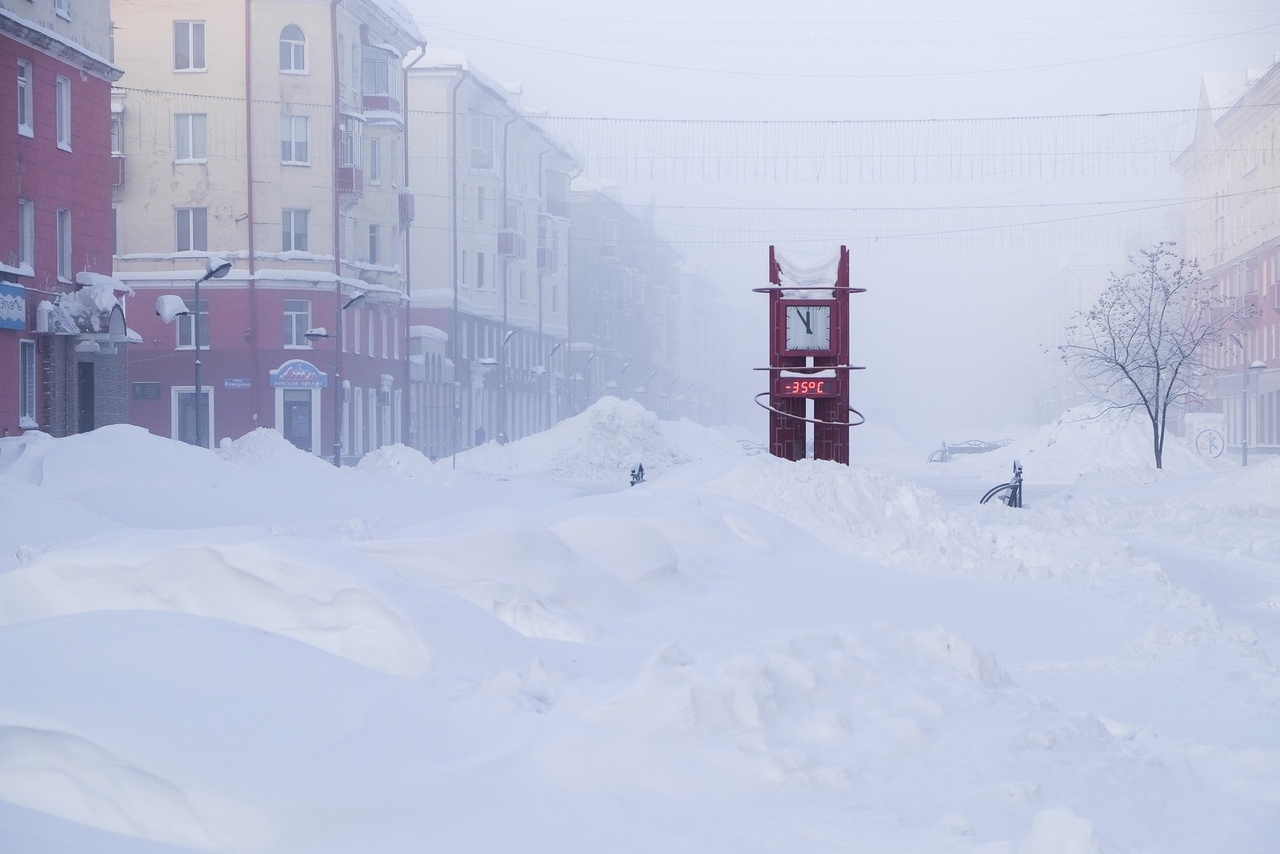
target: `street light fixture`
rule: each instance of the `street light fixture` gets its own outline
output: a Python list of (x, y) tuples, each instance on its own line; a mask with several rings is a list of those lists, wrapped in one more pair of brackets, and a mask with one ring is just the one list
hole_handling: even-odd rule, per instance
[(206, 262), (207, 272), (194, 282), (194, 298), (192, 332), (195, 353), (194, 378), (195, 386), (196, 444), (205, 448), (210, 447), (206, 435), (206, 425), (202, 381), (202, 364), (200, 354), (200, 285), (208, 279), (225, 277), (232, 268), (232, 263), (211, 256)]
[(1242, 467), (1246, 467), (1248, 463), (1248, 444), (1249, 434), (1248, 401), (1249, 372), (1258, 373), (1268, 368), (1265, 362), (1256, 360), (1251, 363), (1245, 363), (1246, 348), (1239, 335), (1233, 333), (1229, 336), (1242, 350), (1242, 393), (1241, 416), (1241, 453)]
[(343, 318), (342, 313), (366, 298), (367, 292), (362, 291), (349, 299), (344, 303), (338, 302), (335, 314), (336, 340), (334, 359), (334, 382), (333, 389), (334, 411), (334, 433), (333, 462), (336, 467), (341, 467), (343, 434), (342, 400), (345, 393), (341, 377), (341, 362), (344, 345), (343, 338)]

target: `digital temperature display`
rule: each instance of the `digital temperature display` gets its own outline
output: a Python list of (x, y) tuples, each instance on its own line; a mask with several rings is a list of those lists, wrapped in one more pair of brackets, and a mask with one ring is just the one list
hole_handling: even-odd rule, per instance
[(839, 395), (839, 382), (836, 378), (825, 377), (821, 378), (783, 377), (776, 380), (776, 395), (787, 397), (798, 397), (811, 398), (834, 397)]

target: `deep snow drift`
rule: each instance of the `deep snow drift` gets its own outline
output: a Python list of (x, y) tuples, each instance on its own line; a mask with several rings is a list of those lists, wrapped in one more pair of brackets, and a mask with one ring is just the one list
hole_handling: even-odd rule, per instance
[[(547, 433), (433, 463), (405, 447), (381, 449), (353, 469), (335, 469), (263, 429), (210, 453), (119, 426), (58, 441), (38, 434), (0, 440), (0, 851), (172, 854), (179, 852), (966, 852), (1000, 854), (1273, 852), (1280, 826), (1280, 460), (1207, 464), (1170, 439), (1164, 473), (1152, 470), (1132, 425), (1068, 416), (993, 453), (939, 465), (884, 430), (855, 435), (854, 465), (780, 461), (689, 422), (660, 422), (636, 404), (608, 398)], [(1028, 470), (1028, 505), (1019, 511), (975, 501), (1019, 457)], [(637, 461), (650, 476), (632, 489), (626, 475)]]

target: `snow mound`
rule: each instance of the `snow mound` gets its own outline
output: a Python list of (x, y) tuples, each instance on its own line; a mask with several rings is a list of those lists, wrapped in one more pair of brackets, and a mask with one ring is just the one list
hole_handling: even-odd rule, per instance
[[(1134, 471), (1143, 468), (1155, 471), (1150, 424), (1143, 414), (1104, 409), (1090, 404), (1069, 409), (1052, 424), (1043, 426), (1028, 438), (1019, 439), (1000, 449), (986, 454), (956, 457), (949, 465), (1004, 472), (1011, 471), (1014, 459), (1022, 462), (1026, 479), (1057, 483), (1074, 483), (1081, 475), (1118, 470), (1117, 483), (1134, 483)], [(1198, 455), (1178, 437), (1169, 432), (1166, 437), (1162, 460), (1164, 469), (1184, 473), (1210, 470), (1210, 463)]]
[(742, 464), (703, 487), (711, 493), (745, 500), (781, 517), (835, 548), (895, 566), (911, 562), (971, 569), (980, 561), (995, 558), (989, 542), (970, 521), (951, 511), (936, 494), (906, 482), (872, 471), (819, 460), (786, 461), (770, 456), (747, 457)]
[(207, 545), (165, 549), (142, 559), (100, 558), (92, 554), (59, 552), (0, 576), (0, 626), (69, 615), (102, 611), (164, 611), (222, 620), (285, 636), (377, 671), (413, 679), (425, 671), (429, 656), (424, 646), (396, 613), (352, 580), (318, 568), (287, 562), (257, 546), (222, 547)]
[(566, 480), (627, 482), (632, 465), (642, 462), (648, 474), (656, 474), (690, 460), (692, 456), (672, 443), (659, 428), (657, 416), (637, 402), (604, 397), (580, 414), (564, 420), (550, 430), (502, 445), (494, 441), (459, 455), (459, 466), (489, 476), (530, 476)]
[(421, 452), (402, 444), (394, 444), (377, 449), (365, 455), (356, 466), (359, 471), (390, 476), (414, 482), (431, 482), (437, 480), (439, 475), (436, 465)]
[(273, 428), (260, 427), (235, 440), (223, 439), (215, 452), (219, 457), (229, 462), (244, 464), (253, 464), (268, 461), (284, 460), (292, 462), (310, 461), (320, 465), (328, 465), (321, 458), (294, 445)]
[[(122, 759), (97, 744), (70, 733), (17, 726), (0, 726), (0, 798), (15, 804), (108, 831), (206, 851), (240, 847), (249, 840), (215, 839), (210, 832), (211, 825), (236, 826), (243, 836), (248, 822), (242, 813), (232, 822), (211, 821), (225, 808), (216, 807), (156, 775)], [(254, 848), (266, 840), (253, 840)]]
[(650, 584), (677, 573), (677, 558), (666, 537), (653, 527), (635, 519), (617, 516), (589, 515), (566, 520), (552, 526), (552, 530), (573, 550), (607, 571), (625, 581), (638, 584)]

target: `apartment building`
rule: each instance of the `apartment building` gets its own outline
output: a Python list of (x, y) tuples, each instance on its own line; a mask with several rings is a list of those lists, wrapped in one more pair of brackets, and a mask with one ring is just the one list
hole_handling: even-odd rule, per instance
[(680, 255), (656, 234), (650, 217), (642, 216), (598, 187), (574, 187), (570, 197), (572, 233), (569, 250), (573, 261), (570, 282), (570, 333), (569, 400), (572, 411), (579, 411), (603, 394), (615, 394), (626, 399), (636, 399), (662, 415), (688, 414), (692, 377), (679, 378), (680, 341)]
[[(114, 0), (115, 60), (125, 72), (111, 96), (113, 154), (117, 161), (115, 276), (131, 288), (128, 317), (142, 341), (131, 352), (129, 383), (131, 421), (161, 435), (206, 445), (262, 427), (274, 427), (300, 448), (322, 455), (357, 456), (382, 445), (409, 440), (407, 394), (409, 384), (407, 230), (414, 211), (406, 183), (403, 62), (423, 42), (409, 13), (393, 0), (258, 0), (252, 4), (225, 0)], [(179, 296), (186, 312), (157, 312), (161, 296)], [(193, 366), (202, 363), (199, 400)]]
[(535, 116), (521, 107), (518, 93), (471, 67), (463, 54), (431, 48), (408, 68), (410, 165), (417, 217), (410, 230), (410, 266), (413, 276), (411, 347), (420, 360), (445, 366), (434, 374), (451, 385), (446, 389), (427, 381), (415, 399), (415, 417), (422, 425), (427, 451), (432, 456), (487, 440), (520, 437), (547, 428), (564, 415), (567, 344), (569, 336), (568, 278), (569, 180), (577, 167), (574, 152), (540, 127)]
[(1242, 330), (1231, 335), (1206, 357), (1217, 370), (1209, 392), (1225, 417), (1228, 444), (1280, 453), (1280, 146), (1280, 62), (1267, 68), (1236, 75), (1209, 75), (1203, 79), (1194, 141), (1175, 163), (1186, 182), (1188, 197), (1187, 254), (1200, 262), (1202, 273), (1226, 296), (1253, 311)]
[(127, 412), (122, 394), (128, 334), (119, 300), (126, 288), (112, 277), (110, 114), (111, 86), (121, 73), (110, 60), (110, 24), (106, 3), (77, 0), (0, 0), (0, 63), (8, 96), (0, 99), (0, 157), (6, 165), (0, 172), (0, 435), (13, 435), (35, 428), (59, 437), (126, 420)]

